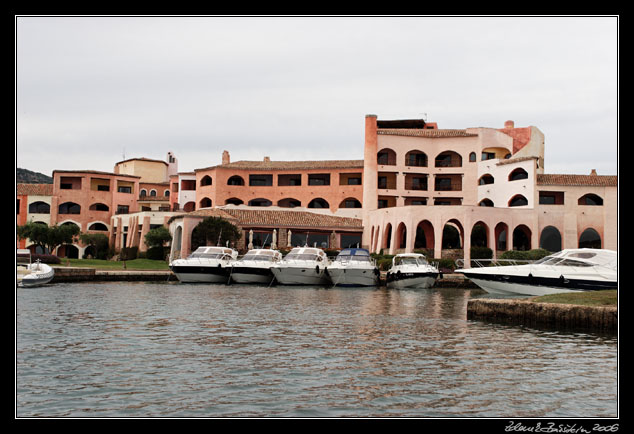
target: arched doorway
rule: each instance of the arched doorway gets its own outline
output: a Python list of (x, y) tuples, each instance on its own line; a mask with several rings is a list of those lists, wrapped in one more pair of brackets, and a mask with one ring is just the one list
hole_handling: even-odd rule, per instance
[(474, 224), (471, 233), (471, 247), (488, 247), (489, 229), (487, 225), (483, 221), (479, 221)]
[(458, 249), (462, 248), (463, 244), (464, 230), (462, 225), (457, 219), (452, 219), (447, 222), (443, 228), (442, 241), (442, 249)]
[(540, 248), (547, 250), (551, 252), (557, 252), (561, 250), (562, 246), (562, 240), (560, 231), (556, 227), (552, 226), (546, 226), (542, 231), (540, 238)]
[(401, 222), (397, 227), (396, 236), (396, 248), (400, 249), (404, 249), (406, 248), (407, 238), (407, 228), (405, 224), (406, 223)]
[(590, 248), (601, 249), (601, 238), (599, 234), (595, 229), (591, 228), (586, 228), (582, 233), (579, 238), (578, 247), (581, 248)]
[(384, 230), (383, 241), (382, 245), (383, 244), (382, 248), (385, 249), (389, 249), (391, 246), (391, 238), (392, 226), (389, 222)]
[(416, 233), (414, 245), (414, 249), (423, 248), (434, 248), (434, 230), (433, 226), (430, 221), (426, 220), (422, 220), (416, 227)]
[(523, 250), (521, 251), (531, 250), (531, 232), (529, 228), (525, 225), (518, 225), (513, 231), (513, 250)]
[(508, 247), (507, 245), (508, 235), (508, 224), (501, 222), (496, 225), (495, 229), (496, 251), (506, 251)]

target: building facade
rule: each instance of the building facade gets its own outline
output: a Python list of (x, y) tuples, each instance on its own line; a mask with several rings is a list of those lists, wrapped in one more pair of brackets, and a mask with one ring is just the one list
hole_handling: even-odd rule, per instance
[[(180, 173), (174, 153), (168, 153), (166, 161), (137, 158), (117, 162), (112, 173), (89, 171), (54, 171), (52, 187), (17, 185), (18, 224), (33, 220), (49, 224), (77, 224), (82, 232), (105, 233), (116, 251), (128, 246), (146, 250), (144, 235), (153, 227), (168, 226), (173, 234), (172, 254), (181, 257), (189, 254), (191, 231), (204, 216), (218, 215), (235, 221), (243, 231), (243, 239), (236, 248), (247, 248), (247, 233), (261, 246), (275, 234), (278, 246), (302, 245), (306, 242), (333, 249), (357, 244), (376, 252), (392, 253), (422, 249), (435, 258), (447, 257), (447, 251), (459, 249), (468, 261), (472, 245), (492, 248), (495, 256), (509, 249), (524, 250), (543, 247), (553, 251), (582, 246), (618, 249), (618, 180), (616, 176), (546, 174), (544, 158), (545, 135), (535, 126), (517, 127), (509, 120), (500, 128), (439, 129), (437, 124), (419, 120), (379, 120), (375, 114), (365, 116), (365, 140), (362, 160), (288, 161), (231, 161), (228, 150), (223, 152), (220, 164)], [(63, 246), (57, 255), (83, 257), (85, 245)], [(17, 246), (28, 247), (28, 241)]]
[[(392, 252), (428, 249), (436, 259), (443, 257), (443, 250), (463, 248), (465, 263), (470, 259), (470, 248), (475, 245), (492, 248), (494, 255), (506, 250), (525, 250), (544, 247), (554, 250), (590, 246), (616, 250), (618, 242), (617, 227), (617, 176), (598, 176), (594, 171), (588, 175), (550, 175), (544, 173), (544, 135), (535, 127), (515, 128), (513, 121), (507, 121), (503, 128), (469, 128), (462, 130), (443, 130), (420, 121), (379, 121), (375, 115), (367, 115), (365, 128), (363, 220), (364, 232), (363, 244), (375, 252)], [(454, 245), (447, 243), (450, 237)], [(449, 237), (452, 232), (459, 236)]]

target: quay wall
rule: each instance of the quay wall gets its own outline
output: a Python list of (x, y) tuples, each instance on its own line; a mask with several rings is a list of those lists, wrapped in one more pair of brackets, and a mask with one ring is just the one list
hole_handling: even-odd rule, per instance
[(74, 267), (55, 267), (55, 274), (52, 283), (70, 282), (101, 281), (165, 281), (170, 280), (177, 281), (176, 276), (169, 270), (164, 271), (158, 270), (149, 271), (139, 270), (97, 270), (92, 268)]
[(559, 329), (590, 330), (609, 333), (616, 332), (618, 327), (618, 314), (616, 306), (584, 306), (564, 304), (534, 302), (530, 299), (474, 299), (467, 302), (467, 319), (480, 320), (529, 326), (551, 327)]

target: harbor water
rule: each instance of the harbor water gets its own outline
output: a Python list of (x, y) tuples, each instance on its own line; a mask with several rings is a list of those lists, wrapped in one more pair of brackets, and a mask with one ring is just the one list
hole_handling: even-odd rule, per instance
[(618, 416), (617, 336), (535, 329), (465, 319), (468, 299), (480, 296), (481, 292), (462, 288), (442, 288), (422, 290), (392, 290), (384, 288), (343, 288), (182, 284), (176, 282), (138, 283), (113, 282), (109, 283), (57, 283), (38, 288), (16, 289), (16, 417), (391, 417), (450, 418), (569, 417), (609, 418)]

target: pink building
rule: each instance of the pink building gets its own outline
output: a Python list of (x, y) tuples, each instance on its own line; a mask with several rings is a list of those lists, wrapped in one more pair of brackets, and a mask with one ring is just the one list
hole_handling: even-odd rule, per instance
[[(229, 152), (225, 151), (219, 164), (179, 173), (174, 153), (168, 153), (166, 161), (137, 158), (117, 162), (113, 173), (90, 171), (54, 171), (54, 186), (47, 188), (18, 186), (18, 223), (35, 220), (50, 224), (77, 224), (83, 232), (106, 233), (116, 251), (124, 247), (138, 247), (141, 252), (145, 250), (144, 236), (152, 227), (169, 226), (175, 236), (172, 251), (183, 257), (189, 253), (189, 238), (196, 222), (208, 215), (230, 216), (245, 231), (252, 231), (265, 241), (274, 231), (285, 247), (308, 235), (330, 249), (359, 243), (373, 251), (395, 252), (422, 249), (435, 258), (463, 255), (468, 261), (472, 245), (490, 247), (495, 254), (510, 249), (526, 250), (543, 247), (553, 251), (583, 245), (617, 250), (617, 176), (599, 176), (593, 171), (587, 175), (545, 174), (544, 134), (536, 127), (517, 127), (509, 120), (501, 128), (439, 129), (437, 124), (418, 120), (378, 120), (374, 114), (365, 116), (365, 142), (362, 160), (290, 161), (230, 161)], [(84, 256), (85, 245), (64, 246), (57, 254), (61, 256)]]
[[(367, 115), (365, 129), (363, 219), (364, 232), (363, 244), (375, 252), (383, 251), (392, 253), (417, 249), (429, 249), (435, 258), (443, 257), (443, 250), (462, 247), (466, 261), (470, 260), (470, 246), (475, 245), (490, 247), (495, 254), (508, 249), (525, 250), (544, 247), (554, 250), (590, 245), (617, 250), (617, 176), (544, 174), (544, 135), (535, 127), (515, 128), (513, 121), (506, 121), (504, 128), (475, 128), (443, 130), (419, 120), (381, 121), (374, 115)], [(452, 231), (458, 235), (450, 246), (447, 241)]]

